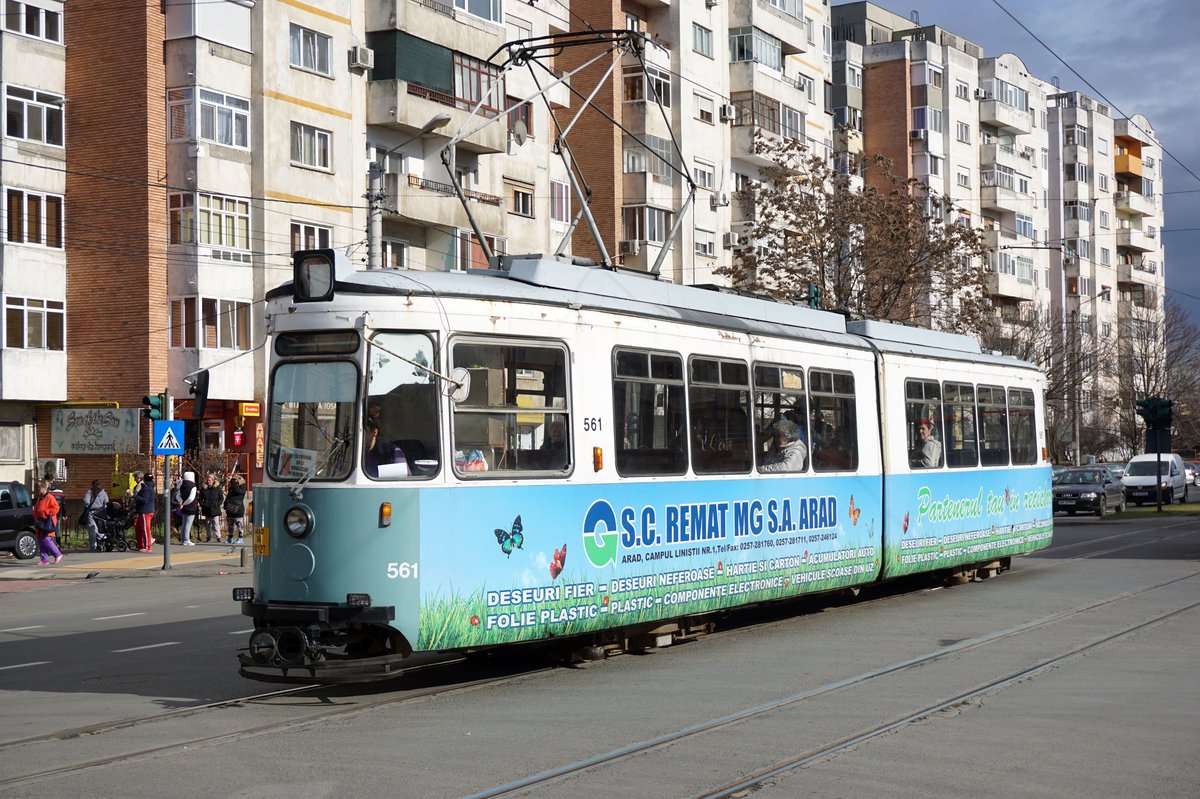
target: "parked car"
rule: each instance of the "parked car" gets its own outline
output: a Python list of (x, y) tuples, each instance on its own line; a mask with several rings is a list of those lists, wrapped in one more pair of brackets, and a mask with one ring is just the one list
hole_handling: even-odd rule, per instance
[(1160, 495), (1162, 502), (1169, 504), (1173, 500), (1186, 503), (1188, 495), (1188, 486), (1182, 457), (1174, 453), (1161, 454), (1161, 479), (1156, 487), (1156, 477), (1159, 473), (1157, 462), (1158, 457), (1154, 452), (1133, 457), (1122, 480), (1124, 485), (1126, 500), (1140, 506), (1147, 502), (1157, 502)]
[(1116, 478), (1121, 479), (1124, 475), (1128, 467), (1128, 462), (1118, 462), (1116, 463), (1107, 463), (1103, 464)]
[(1065, 512), (1071, 516), (1080, 511), (1093, 513), (1102, 518), (1111, 508), (1122, 512), (1125, 508), (1124, 486), (1107, 468), (1096, 466), (1065, 469), (1053, 478), (1053, 512)]
[(1187, 475), (1189, 484), (1195, 486), (1200, 487), (1200, 461), (1194, 460), (1185, 461), (1185, 468)]
[(0, 483), (0, 551), (11, 551), (18, 559), (29, 559), (38, 554), (39, 549), (32, 514), (32, 499), (29, 491), (22, 483), (21, 482)]

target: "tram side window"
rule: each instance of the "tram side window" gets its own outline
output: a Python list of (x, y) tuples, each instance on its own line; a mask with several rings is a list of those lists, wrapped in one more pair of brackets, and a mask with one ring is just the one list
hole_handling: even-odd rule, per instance
[(976, 430), (975, 392), (973, 385), (946, 382), (944, 386), (944, 444), (947, 465), (952, 468), (971, 468), (978, 465)]
[(1007, 465), (1009, 461), (1007, 411), (1005, 397), (1005, 390), (1001, 387), (979, 386), (977, 390), (980, 425), (980, 461), (983, 466)]
[(1010, 389), (1008, 391), (1009, 408), (1010, 440), (1013, 465), (1035, 464), (1037, 459), (1034, 392), (1028, 389)]
[(461, 476), (477, 477), (490, 472), (517, 472), (562, 475), (570, 470), (572, 461), (566, 346), (541, 342), (484, 341), (463, 339), (455, 341), (452, 348), (452, 367), (465, 367), (471, 374), (470, 389), (467, 399), (453, 407), (454, 471)]
[(682, 359), (679, 355), (628, 349), (619, 349), (614, 352), (613, 412), (617, 472), (623, 476), (684, 474), (687, 467), (687, 445), (685, 399)]
[(815, 471), (843, 471), (856, 470), (858, 463), (856, 409), (853, 374), (812, 369), (809, 374), (810, 396), (810, 424), (812, 443), (812, 462)]
[(690, 361), (689, 401), (692, 435), (692, 468), (697, 473), (743, 473), (749, 471), (751, 463), (749, 416), (749, 401), (750, 397), (748, 368), (744, 362), (694, 356)]
[[(764, 364), (755, 364), (753, 373), (754, 403), (753, 427), (756, 442), (755, 449), (756, 457), (760, 469), (775, 472), (799, 472), (807, 470), (809, 434), (804, 374), (801, 368)], [(775, 450), (775, 423), (784, 420), (795, 424), (800, 446), (804, 448), (805, 456), (797, 463), (787, 457), (787, 452)]]
[(441, 466), (438, 417), (439, 378), (428, 368), (437, 363), (437, 352), (430, 336), (421, 333), (381, 332), (371, 338), (367, 358), (367, 387), (364, 412), (363, 451), (363, 471), (369, 478), (385, 480), (428, 477), (437, 473)]
[(910, 379), (905, 381), (907, 437), (910, 467), (914, 469), (940, 468), (943, 464), (943, 442), (941, 396), (941, 385), (936, 381)]

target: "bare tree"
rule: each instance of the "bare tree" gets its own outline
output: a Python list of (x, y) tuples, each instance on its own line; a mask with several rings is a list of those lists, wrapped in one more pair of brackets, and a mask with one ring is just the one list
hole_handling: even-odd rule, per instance
[(991, 312), (986, 286), (988, 270), (981, 232), (967, 227), (949, 198), (933, 191), (919, 180), (894, 176), (889, 161), (879, 156), (871, 164), (875, 184), (856, 191), (850, 179), (798, 141), (771, 139), (758, 135), (754, 150), (772, 162), (737, 198), (749, 214), (748, 245), (739, 252), (732, 265), (716, 270), (738, 286), (784, 299), (806, 294), (811, 283), (820, 289), (822, 308), (847, 312), (856, 317), (918, 323), (956, 331), (977, 332)]

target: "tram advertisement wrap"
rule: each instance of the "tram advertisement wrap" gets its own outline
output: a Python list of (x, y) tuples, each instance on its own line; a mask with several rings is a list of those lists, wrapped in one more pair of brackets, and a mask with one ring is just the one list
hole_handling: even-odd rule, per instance
[(445, 649), (483, 646), (626, 626), (870, 582), (878, 576), (883, 558), (878, 476), (791, 480), (731, 481), (547, 487), (476, 487), (470, 507), (453, 507), (452, 491), (422, 491), (421, 549), (421, 604), (418, 649)]
[(884, 575), (890, 577), (944, 568), (1025, 553), (1049, 546), (1052, 532), (1052, 493), (1049, 468), (962, 473), (946, 472), (888, 476), (885, 481), (889, 515), (886, 521)]

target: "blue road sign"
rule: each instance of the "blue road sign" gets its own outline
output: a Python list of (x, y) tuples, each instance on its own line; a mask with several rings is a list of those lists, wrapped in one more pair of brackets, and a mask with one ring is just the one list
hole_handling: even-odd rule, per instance
[(182, 420), (177, 421), (157, 420), (153, 422), (153, 453), (157, 455), (182, 455), (184, 451), (183, 441), (184, 431), (184, 424)]

